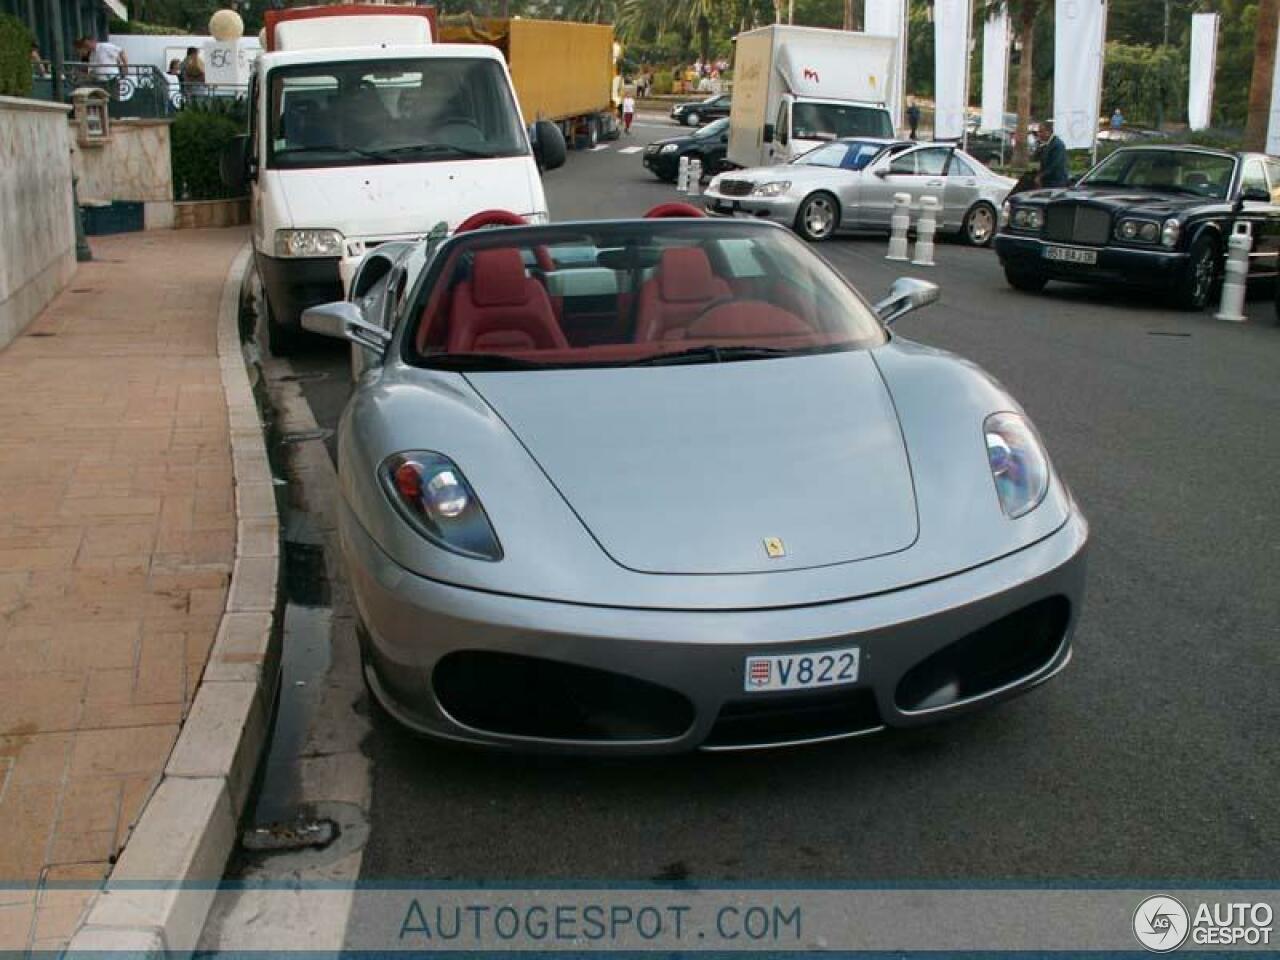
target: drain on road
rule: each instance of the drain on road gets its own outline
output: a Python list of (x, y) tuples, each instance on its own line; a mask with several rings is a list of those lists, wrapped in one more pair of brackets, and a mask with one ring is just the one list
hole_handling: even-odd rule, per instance
[(283, 444), (293, 444), (317, 440), (325, 440), (332, 436), (332, 431), (328, 429), (318, 428), (318, 429), (286, 434), (282, 435), (279, 442)]
[(290, 374), (274, 378), (275, 382), (284, 383), (303, 383), (321, 381), (328, 379), (330, 375), (325, 371), (307, 371), (303, 372)]
[(284, 568), (284, 584), (286, 596), (291, 603), (312, 607), (327, 607), (331, 601), (323, 547), (317, 544), (285, 539), (284, 544), (285, 561)]
[(245, 850), (253, 852), (277, 852), (325, 848), (338, 836), (337, 824), (331, 819), (323, 818), (283, 823), (270, 824), (248, 830), (243, 833), (241, 843)]

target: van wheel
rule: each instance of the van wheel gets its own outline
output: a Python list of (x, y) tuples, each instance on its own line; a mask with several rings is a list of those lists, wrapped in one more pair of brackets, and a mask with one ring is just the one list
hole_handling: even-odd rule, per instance
[(295, 327), (285, 325), (278, 322), (274, 311), (264, 293), (261, 301), (263, 305), (267, 345), (272, 355), (279, 357), (287, 357), (296, 352), (301, 336), (300, 331)]
[(587, 118), (588, 134), (588, 142), (589, 146), (594, 148), (598, 144), (600, 137), (600, 133), (597, 118), (593, 116)]
[(838, 202), (834, 196), (825, 192), (815, 192), (803, 201), (796, 215), (795, 228), (798, 234), (810, 242), (821, 242), (833, 234), (839, 222), (840, 215)]

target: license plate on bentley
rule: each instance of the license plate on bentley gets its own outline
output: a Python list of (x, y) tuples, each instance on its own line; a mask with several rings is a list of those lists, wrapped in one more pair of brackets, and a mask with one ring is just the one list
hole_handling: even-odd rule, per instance
[(855, 683), (859, 675), (860, 653), (858, 646), (839, 649), (761, 656), (746, 657), (744, 673), (744, 689), (748, 692), (767, 692), (831, 687)]
[(1097, 250), (1057, 246), (1045, 246), (1043, 250), (1043, 259), (1069, 263), (1093, 265), (1097, 263)]

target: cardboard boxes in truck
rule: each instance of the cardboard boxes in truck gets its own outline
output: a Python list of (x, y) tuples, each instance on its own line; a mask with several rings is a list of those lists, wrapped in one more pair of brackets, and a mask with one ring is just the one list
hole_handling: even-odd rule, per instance
[(734, 94), (730, 117), (729, 162), (741, 168), (783, 163), (825, 141), (847, 136), (893, 137), (893, 118), (896, 114), (894, 73), (897, 69), (897, 38), (854, 32), (782, 25), (774, 25), (738, 34), (734, 62)]

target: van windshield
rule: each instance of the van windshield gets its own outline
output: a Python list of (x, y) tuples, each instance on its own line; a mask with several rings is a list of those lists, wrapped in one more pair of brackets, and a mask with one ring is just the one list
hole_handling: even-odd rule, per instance
[(874, 137), (891, 138), (895, 135), (887, 110), (879, 107), (861, 106), (851, 104), (799, 101), (794, 104), (792, 119), (792, 133), (795, 138), (805, 140), (831, 140), (849, 137)]
[(496, 61), (485, 59), (406, 59), (310, 64), (277, 68), (271, 72), (268, 128), (269, 166), (280, 168), (343, 166), (396, 162), (426, 162), (474, 157), (526, 156), (530, 149), (504, 71)]

